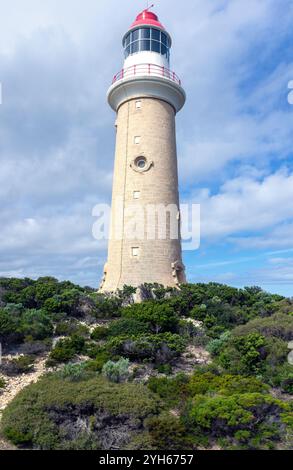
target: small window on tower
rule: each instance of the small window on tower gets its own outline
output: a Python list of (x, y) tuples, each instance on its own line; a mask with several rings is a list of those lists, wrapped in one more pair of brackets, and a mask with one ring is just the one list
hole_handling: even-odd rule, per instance
[(140, 145), (140, 136), (135, 136), (134, 139), (134, 143), (138, 145), (139, 143)]
[(133, 194), (133, 198), (135, 199), (139, 199), (140, 197), (140, 191), (134, 191)]
[(136, 108), (137, 109), (141, 109), (142, 105), (141, 101), (139, 100), (138, 102), (137, 100), (135, 104)]
[(132, 247), (132, 256), (134, 257), (138, 257), (139, 255), (139, 248), (137, 247)]
[(146, 166), (146, 158), (143, 156), (141, 156), (135, 159), (135, 164), (138, 169), (143, 170)]

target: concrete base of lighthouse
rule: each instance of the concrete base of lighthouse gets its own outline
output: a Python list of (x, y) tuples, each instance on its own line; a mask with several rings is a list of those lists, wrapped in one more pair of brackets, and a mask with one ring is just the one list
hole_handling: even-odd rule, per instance
[[(147, 207), (160, 205), (176, 207), (178, 226), (180, 225), (175, 123), (175, 108), (162, 99), (151, 97), (136, 97), (125, 100), (118, 108), (116, 124), (117, 128), (116, 147), (112, 202), (111, 237), (109, 241), (108, 254), (108, 260), (104, 270), (104, 276), (101, 288), (101, 292), (113, 292), (125, 285), (139, 286), (145, 283), (157, 283), (167, 286), (174, 287), (185, 282), (184, 267), (182, 263), (180, 232), (176, 240), (171, 238), (170, 227), (167, 227), (166, 239), (160, 239), (158, 235), (153, 239), (149, 239), (149, 227), (146, 219), (140, 221), (144, 224), (144, 236), (132, 241), (123, 235), (120, 239), (116, 237), (116, 226), (117, 218), (114, 212), (117, 201), (121, 203), (121, 217), (123, 229), (130, 223), (133, 216), (128, 214), (128, 207), (144, 207), (144, 215)], [(144, 169), (137, 166), (137, 161), (141, 156), (145, 161)]]

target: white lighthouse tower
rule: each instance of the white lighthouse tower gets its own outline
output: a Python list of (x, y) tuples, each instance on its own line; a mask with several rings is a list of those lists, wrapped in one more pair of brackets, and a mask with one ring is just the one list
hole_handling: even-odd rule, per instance
[[(112, 201), (111, 229), (108, 250), (108, 260), (105, 266), (101, 288), (102, 292), (112, 292), (126, 285), (138, 286), (145, 283), (158, 283), (167, 286), (174, 287), (186, 281), (181, 252), (179, 199), (175, 123), (176, 113), (183, 107), (186, 97), (179, 78), (170, 68), (170, 52), (172, 41), (170, 36), (154, 13), (146, 9), (140, 13), (123, 38), (123, 45), (125, 58), (123, 69), (114, 76), (112, 84), (108, 92), (108, 102), (117, 115), (116, 122), (116, 146)], [(153, 227), (148, 218), (149, 208), (169, 208), (176, 209), (177, 236), (174, 236), (171, 211), (166, 219), (166, 236), (162, 238), (160, 227)], [(134, 238), (127, 236), (125, 228), (132, 222), (129, 208), (144, 209), (139, 224), (143, 234)], [(155, 218), (157, 224), (164, 223), (157, 214)], [(120, 236), (117, 236), (117, 225), (120, 229)]]

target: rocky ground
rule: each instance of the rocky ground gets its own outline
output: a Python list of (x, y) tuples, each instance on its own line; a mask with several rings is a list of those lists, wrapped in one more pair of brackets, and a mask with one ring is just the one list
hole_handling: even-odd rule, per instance
[[(42, 358), (35, 361), (34, 369), (31, 373), (19, 375), (20, 376), (11, 377), (5, 376), (7, 375), (0, 374), (0, 378), (4, 379), (6, 384), (4, 389), (0, 396), (0, 416), (3, 410), (14, 397), (25, 387), (31, 383), (36, 381), (44, 374), (46, 370), (45, 366), (46, 358)], [(3, 359), (10, 359), (7, 356)]]
[(179, 359), (173, 369), (173, 374), (176, 374), (184, 372), (186, 374), (192, 374), (196, 365), (202, 365), (209, 364), (211, 361), (210, 354), (202, 347), (195, 346), (189, 345)]
[[(47, 371), (45, 367), (45, 363), (48, 356), (37, 359), (34, 365), (34, 369), (31, 373), (18, 375), (20, 376), (9, 377), (0, 373), (0, 378), (3, 378), (5, 381), (5, 387), (1, 394), (0, 391), (0, 421), (1, 419), (2, 413), (5, 408), (14, 397), (24, 388), (30, 384), (37, 382), (40, 377)], [(0, 450), (17, 450), (15, 447), (0, 437)], [(16, 358), (18, 355), (9, 356), (3, 356), (3, 359), (9, 359)]]

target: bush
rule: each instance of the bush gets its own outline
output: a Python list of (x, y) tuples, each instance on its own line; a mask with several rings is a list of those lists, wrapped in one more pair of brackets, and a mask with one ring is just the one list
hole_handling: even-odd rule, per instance
[(83, 353), (86, 357), (87, 356), (92, 359), (95, 359), (96, 357), (100, 352), (103, 349), (102, 346), (91, 340), (86, 342), (84, 347), (83, 349)]
[(164, 332), (176, 332), (179, 322), (179, 317), (175, 313), (174, 309), (165, 302), (156, 301), (149, 301), (140, 304), (136, 304), (126, 307), (122, 311), (122, 316), (125, 318), (130, 318), (147, 323), (150, 327), (151, 331), (156, 334)]
[(20, 352), (25, 355), (31, 355), (35, 356), (42, 355), (50, 350), (52, 345), (52, 341), (49, 339), (47, 339), (43, 341), (30, 341), (22, 344), (19, 349)]
[(172, 365), (170, 364), (159, 364), (155, 366), (155, 368), (160, 374), (171, 375), (172, 373)]
[(14, 321), (12, 317), (6, 310), (1, 308), (0, 311), (0, 332), (1, 338), (3, 338), (7, 335), (14, 333), (15, 329), (16, 322)]
[(102, 371), (103, 375), (106, 377), (112, 382), (118, 383), (126, 380), (129, 376), (129, 360), (124, 358), (121, 358), (118, 362), (108, 361), (108, 362), (104, 364)]
[(88, 338), (90, 334), (89, 328), (85, 325), (82, 324), (77, 321), (73, 320), (69, 320), (71, 321), (63, 321), (59, 322), (56, 326), (55, 333), (56, 336), (70, 336), (74, 334), (79, 336), (83, 336), (84, 338)]
[(264, 393), (268, 392), (268, 387), (259, 380), (253, 377), (246, 377), (220, 374), (207, 370), (203, 367), (196, 371), (191, 377), (184, 374), (179, 374), (174, 377), (167, 378), (157, 377), (151, 377), (148, 382), (148, 386), (150, 390), (159, 395), (168, 406), (182, 406), (188, 398), (192, 397), (198, 394), (202, 395), (220, 393), (226, 396), (237, 393), (253, 392)]
[(58, 372), (59, 376), (64, 379), (68, 379), (71, 381), (78, 381), (83, 380), (88, 377), (87, 376), (86, 367), (86, 363), (83, 363), (79, 364), (68, 364), (64, 365), (62, 369)]
[(56, 450), (59, 451), (80, 451), (78, 450), (85, 451), (94, 451), (103, 449), (101, 443), (97, 441), (96, 437), (94, 433), (85, 432), (79, 432), (79, 436), (72, 440), (66, 440), (61, 443), (56, 445)]
[(3, 362), (1, 366), (0, 365), (0, 370), (5, 374), (9, 376), (14, 376), (18, 375), (25, 374), (32, 372), (34, 368), (34, 356), (23, 355), (19, 357), (8, 361)]
[(178, 335), (169, 333), (161, 333), (163, 334), (149, 335), (143, 335), (128, 337), (130, 338), (124, 336), (111, 339), (108, 343), (107, 347), (112, 353), (127, 357), (131, 359), (140, 360), (152, 360), (157, 364), (164, 364), (169, 362), (183, 352), (186, 346), (186, 340)]
[(209, 353), (213, 356), (217, 356), (229, 340), (231, 336), (231, 332), (229, 331), (225, 331), (227, 332), (222, 333), (218, 339), (211, 340), (207, 345), (206, 348)]
[(1, 390), (1, 389), (5, 388), (6, 384), (5, 380), (2, 378), (0, 378), (0, 392)]
[(159, 395), (165, 403), (169, 406), (177, 406), (181, 404), (185, 401), (188, 396), (188, 387), (189, 379), (187, 375), (183, 374), (179, 374), (174, 377), (170, 378), (160, 377), (151, 377), (148, 382), (148, 388), (153, 392)]
[(191, 449), (192, 447), (191, 441), (183, 424), (180, 419), (167, 413), (166, 413), (156, 417), (149, 418), (145, 421), (145, 425), (148, 430), (151, 440), (151, 444), (155, 449), (160, 450), (166, 450), (179, 451), (185, 449)]
[(219, 374), (219, 375), (212, 372), (204, 372), (200, 370), (194, 373), (190, 378), (187, 389), (190, 396), (219, 393), (226, 396), (238, 393), (243, 393), (247, 392), (251, 393), (255, 392), (260, 393), (266, 393), (269, 388), (258, 379), (253, 377), (245, 377), (238, 375)]
[[(196, 395), (192, 401), (188, 403), (184, 418), (185, 424), (189, 429), (195, 433), (201, 432), (214, 437), (219, 438), (222, 436), (243, 440), (243, 434), (237, 434), (238, 431), (244, 431), (249, 432), (251, 437), (248, 444), (249, 448), (263, 448), (266, 444), (269, 436), (270, 443), (273, 439), (280, 440), (282, 429), (281, 423), (281, 416), (284, 410), (288, 409), (288, 405), (268, 395), (264, 395), (259, 393), (245, 393), (227, 396), (212, 396)], [(279, 422), (279, 426), (274, 424)]]
[[(75, 381), (65, 380), (56, 373), (42, 377), (38, 383), (32, 384), (21, 391), (4, 410), (1, 423), (4, 436), (18, 446), (27, 446), (43, 450), (53, 450), (67, 445), (69, 441), (74, 441), (80, 434), (80, 430), (75, 429), (78, 415), (80, 422), (88, 422), (91, 416), (93, 423), (91, 427), (94, 441), (102, 443), (102, 448), (108, 450), (111, 445), (115, 445), (117, 437), (122, 436), (125, 443), (132, 439), (132, 432), (141, 431), (141, 424), (145, 418), (159, 413), (161, 409), (159, 399), (145, 387), (141, 385), (130, 383), (115, 384), (109, 382), (101, 376), (92, 377), (82, 381)], [(113, 422), (114, 432), (110, 430)], [(66, 430), (63, 424), (66, 418)], [(125, 427), (128, 419), (129, 425)], [(94, 424), (97, 419), (97, 426)]]
[(107, 327), (99, 326), (92, 331), (91, 335), (91, 339), (97, 341), (103, 340), (103, 339), (107, 338), (109, 332)]
[(104, 350), (100, 350), (100, 352), (96, 354), (94, 360), (88, 361), (86, 364), (87, 369), (91, 371), (101, 372), (105, 363), (106, 363), (111, 359), (111, 355), (106, 351)]
[(264, 367), (264, 360), (267, 356), (267, 352), (265, 348), (266, 342), (265, 338), (258, 333), (251, 333), (246, 336), (233, 337), (224, 350), (220, 354), (218, 359), (221, 366), (232, 373), (255, 374), (260, 374)]
[(29, 337), (35, 340), (43, 340), (47, 338), (52, 336), (53, 332), (53, 325), (50, 319), (45, 311), (41, 310), (32, 309), (30, 310), (26, 310), (21, 317), (19, 328), (19, 332), (25, 337)]
[(107, 297), (102, 294), (93, 293), (90, 297), (94, 302), (95, 306), (95, 310), (94, 314), (96, 318), (101, 319), (110, 319), (121, 316), (121, 306), (122, 300), (116, 297)]
[(290, 363), (286, 363), (276, 368), (273, 373), (270, 368), (266, 371), (265, 376), (267, 382), (271, 385), (275, 387), (280, 387), (282, 391), (289, 394), (293, 394), (293, 367)]
[(76, 354), (80, 354), (82, 352), (85, 345), (85, 341), (83, 337), (74, 335), (70, 338), (68, 338), (59, 340), (51, 352), (46, 364), (49, 368), (61, 363), (67, 362), (74, 358)]
[(226, 370), (232, 373), (241, 373), (245, 375), (262, 375), (266, 381), (270, 382), (270, 378), (274, 376), (278, 367), (286, 362), (288, 353), (287, 343), (281, 339), (276, 337), (268, 337), (266, 338), (258, 333), (250, 333), (245, 336), (236, 336), (232, 335), (222, 347), (220, 354), (216, 360)]
[(275, 337), (281, 339), (285, 341), (289, 341), (292, 337), (293, 325), (293, 317), (289, 315), (282, 313), (278, 313), (266, 318), (256, 318), (250, 321), (245, 325), (235, 328), (233, 332), (233, 336), (243, 336), (247, 335), (251, 333), (258, 333), (265, 337)]
[(134, 335), (136, 336), (144, 333), (148, 333), (150, 330), (149, 324), (147, 322), (133, 318), (121, 318), (121, 319), (111, 322), (108, 329), (108, 336), (114, 337), (123, 335), (127, 335), (131, 336)]

